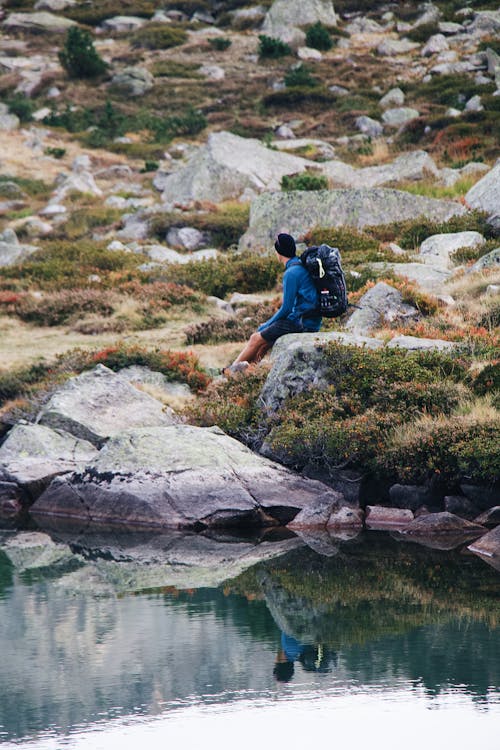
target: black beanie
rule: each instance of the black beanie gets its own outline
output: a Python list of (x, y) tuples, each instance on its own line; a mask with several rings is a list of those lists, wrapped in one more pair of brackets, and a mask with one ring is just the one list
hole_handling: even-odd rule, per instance
[(276, 242), (275, 243), (275, 248), (276, 252), (285, 257), (291, 258), (296, 255), (296, 244), (294, 239), (291, 235), (284, 233), (280, 233)]

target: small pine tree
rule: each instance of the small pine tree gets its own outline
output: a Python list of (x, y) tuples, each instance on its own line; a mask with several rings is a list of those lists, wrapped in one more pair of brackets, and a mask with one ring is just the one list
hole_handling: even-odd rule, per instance
[(322, 23), (318, 21), (307, 30), (306, 35), (306, 42), (307, 46), (323, 51), (327, 51), (332, 48), (333, 43), (329, 31)]
[(102, 74), (107, 70), (107, 65), (104, 60), (100, 57), (96, 51), (90, 34), (86, 31), (76, 26), (69, 28), (66, 39), (64, 49), (59, 52), (59, 60), (71, 78), (91, 78)]

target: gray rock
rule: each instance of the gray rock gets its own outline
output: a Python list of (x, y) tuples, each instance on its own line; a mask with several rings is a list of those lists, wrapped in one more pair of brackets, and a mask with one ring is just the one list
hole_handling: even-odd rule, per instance
[(479, 112), (483, 110), (484, 108), (481, 102), (481, 96), (476, 95), (469, 99), (465, 106), (465, 111)]
[(356, 34), (377, 33), (381, 33), (384, 31), (384, 27), (383, 27), (373, 19), (363, 17), (359, 17), (350, 22), (344, 29), (351, 35)]
[(361, 529), (363, 525), (364, 514), (361, 508), (352, 508), (344, 506), (333, 510), (326, 524), (328, 530), (353, 529)]
[[(20, 187), (17, 183), (9, 180), (1, 181), (0, 182), (0, 197), (3, 198), (15, 199), (18, 198), (27, 198), (26, 194)], [(5, 237), (3, 237), (3, 233), (0, 233), (0, 240), (5, 241)]]
[(406, 54), (420, 47), (420, 45), (407, 39), (385, 39), (377, 46), (377, 53), (382, 56), (391, 57)]
[(486, 510), (499, 504), (500, 504), (500, 486), (498, 482), (493, 486), (487, 486), (473, 485), (463, 481), (460, 485), (461, 492), (473, 503), (482, 510)]
[(297, 236), (316, 226), (328, 227), (351, 226), (358, 228), (425, 216), (430, 219), (444, 222), (453, 216), (465, 214), (465, 208), (457, 203), (427, 198), (396, 190), (381, 188), (322, 191), (294, 191), (286, 193), (269, 193), (258, 196), (251, 204), (249, 228), (240, 241), (239, 246), (240, 250), (249, 249), (272, 248), (276, 234), (286, 227), (286, 231)]
[(469, 500), (463, 496), (455, 495), (450, 495), (444, 497), (444, 509), (448, 512), (468, 520), (475, 520), (475, 522), (481, 524), (477, 520), (478, 512), (478, 508)]
[(8, 131), (17, 130), (20, 126), (20, 121), (18, 117), (14, 114), (10, 113), (7, 111), (0, 111), (0, 131)]
[(152, 89), (154, 85), (154, 76), (145, 68), (136, 66), (132, 66), (124, 69), (120, 72), (114, 75), (111, 82), (112, 87), (122, 92), (131, 96), (142, 96), (148, 91)]
[(333, 85), (328, 87), (330, 92), (339, 97), (345, 96), (349, 94), (349, 89), (346, 88), (342, 86), (337, 85)]
[(383, 113), (382, 118), (383, 122), (389, 127), (399, 127), (416, 118), (418, 118), (420, 113), (415, 109), (407, 107), (399, 107), (388, 109)]
[(413, 318), (419, 315), (418, 310), (411, 305), (404, 303), (401, 292), (385, 282), (378, 282), (375, 286), (366, 292), (359, 301), (360, 309), (356, 309), (350, 317), (346, 324), (346, 330), (357, 335), (365, 335), (380, 326), (401, 319)]
[(54, 542), (48, 534), (37, 531), (22, 531), (9, 536), (2, 546), (2, 550), (18, 573), (54, 566), (60, 563), (74, 561), (75, 556), (68, 545)]
[(418, 18), (413, 24), (412, 28), (417, 28), (420, 26), (431, 24), (437, 24), (441, 16), (441, 13), (438, 7), (431, 2), (423, 3), (423, 5), (418, 9), (422, 9), (422, 14)]
[(405, 528), (404, 533), (411, 535), (426, 535), (454, 533), (460, 532), (466, 535), (478, 535), (484, 532), (484, 527), (461, 518), (447, 511), (438, 513), (432, 513), (418, 517)]
[[(333, 159), (335, 156), (335, 148), (329, 143), (320, 139), (306, 138), (294, 138), (286, 139), (273, 142), (272, 147), (282, 151), (292, 151), (309, 147), (313, 147), (317, 154), (323, 160)], [(321, 167), (322, 163), (317, 163), (316, 165), (318, 169)]]
[(172, 228), (168, 231), (166, 239), (169, 244), (182, 247), (188, 250), (195, 250), (203, 244), (204, 238), (203, 234), (195, 228), (191, 227), (183, 227), (181, 228)]
[(433, 499), (429, 490), (427, 487), (415, 485), (405, 485), (397, 483), (389, 487), (389, 496), (393, 507), (407, 509), (411, 511), (416, 511), (423, 505)]
[(483, 536), (468, 547), (470, 551), (492, 562), (496, 568), (500, 563), (500, 526), (497, 527)]
[(487, 70), (488, 74), (497, 77), (500, 73), (500, 55), (490, 48), (485, 51), (486, 60), (487, 64)]
[(438, 54), (449, 49), (449, 44), (444, 35), (440, 33), (432, 36), (428, 39), (421, 51), (421, 56), (431, 56), (434, 54)]
[(500, 212), (500, 158), (491, 170), (468, 191), (465, 197), (466, 204), (472, 208), (494, 214)]
[(57, 12), (61, 11), (67, 8), (73, 7), (77, 4), (76, 0), (38, 0), (34, 6), (34, 10), (45, 10)]
[(209, 200), (215, 202), (240, 197), (247, 188), (255, 193), (270, 190), (280, 190), (282, 176), (303, 172), (308, 167), (315, 167), (315, 163), (293, 155), (281, 153), (267, 148), (258, 140), (242, 138), (227, 132), (218, 132), (210, 135), (207, 144), (198, 150), (188, 161), (187, 165), (176, 172), (165, 177), (163, 181), (163, 200), (168, 203), (188, 203), (195, 200)]
[(262, 28), (262, 33), (269, 36), (284, 39), (291, 28), (295, 28), (320, 22), (328, 26), (337, 26), (337, 21), (332, 0), (275, 0), (267, 13)]
[(19, 490), (19, 497), (21, 504), (28, 507), (45, 488), (55, 476), (76, 470), (95, 457), (97, 451), (90, 443), (80, 440), (61, 430), (53, 430), (40, 425), (28, 424), (18, 424), (10, 432), (0, 448), (0, 479), (13, 483)]
[(484, 526), (496, 526), (500, 524), (500, 505), (489, 509), (485, 511), (478, 516), (474, 520), (475, 522)]
[(479, 247), (487, 241), (480, 233), (473, 231), (462, 232), (432, 235), (421, 243), (419, 253), (423, 261), (437, 268), (449, 269), (453, 267), (451, 257), (454, 252), (461, 248), (474, 248)]
[(410, 280), (426, 291), (435, 294), (440, 292), (444, 283), (452, 277), (452, 272), (441, 268), (439, 269), (429, 265), (414, 262), (416, 263), (373, 263), (369, 266), (374, 270), (392, 271), (396, 276)]
[(373, 138), (381, 136), (383, 132), (383, 127), (380, 122), (369, 117), (364, 115), (357, 117), (355, 122), (356, 128), (361, 132)]
[(193, 15), (191, 20), (196, 22), (196, 21), (210, 25), (212, 25), (216, 23), (214, 16), (210, 13), (201, 10), (197, 10)]
[(295, 530), (325, 528), (329, 519), (334, 511), (337, 510), (342, 503), (344, 497), (339, 493), (332, 491), (331, 496), (325, 498), (322, 503), (315, 503), (314, 505), (303, 508), (288, 525), (288, 528)]
[(70, 379), (59, 389), (53, 395), (38, 415), (37, 421), (41, 424), (57, 429), (61, 429), (100, 447), (108, 438), (133, 427), (149, 427), (172, 424), (173, 418), (164, 412), (164, 407), (160, 402), (135, 388), (124, 378), (101, 364), (92, 370)]
[(214, 81), (219, 81), (224, 80), (225, 76), (225, 72), (223, 68), (217, 65), (205, 64), (199, 68), (199, 72), (207, 78)]
[(201, 428), (184, 425), (138, 429), (123, 432), (109, 441), (83, 475), (74, 474), (54, 481), (33, 507), (33, 515), (56, 515), (85, 520), (89, 523), (112, 523), (131, 526), (139, 524), (148, 527), (192, 528), (199, 525), (210, 526), (265, 525), (290, 522), (304, 507), (338, 501), (338, 495), (321, 483), (305, 479), (257, 455), (216, 428)]
[(477, 11), (471, 24), (467, 28), (468, 33), (472, 32), (479, 36), (494, 36), (500, 34), (500, 10), (483, 11)]
[(175, 381), (169, 381), (165, 375), (161, 372), (153, 371), (146, 367), (135, 365), (124, 368), (120, 370), (120, 376), (124, 378), (129, 382), (133, 384), (152, 386), (165, 397), (184, 398), (189, 398), (192, 394), (191, 390), (187, 384)]
[(38, 247), (26, 244), (19, 244), (16, 237), (16, 242), (5, 242), (0, 240), (0, 267), (3, 267), (17, 264), (22, 262), (39, 249)]
[(387, 348), (401, 348), (410, 351), (442, 351), (453, 350), (457, 345), (456, 343), (439, 339), (431, 339), (400, 335), (395, 337), (387, 344)]
[(403, 105), (405, 100), (405, 96), (403, 91), (399, 88), (392, 88), (382, 97), (379, 103), (382, 108), (385, 109), (395, 107), (399, 107)]
[(432, 157), (424, 151), (418, 151), (406, 153), (395, 159), (392, 163), (362, 168), (356, 168), (339, 161), (326, 161), (321, 164), (322, 171), (329, 179), (334, 187), (358, 188), (370, 188), (403, 181), (412, 181), (424, 179), (430, 176), (436, 176), (440, 173)]
[(378, 506), (366, 506), (366, 517), (365, 522), (367, 527), (372, 529), (399, 528), (407, 527), (413, 520), (414, 516), (411, 510), (399, 508)]
[(11, 13), (3, 22), (3, 26), (10, 30), (14, 30), (18, 29), (36, 32), (42, 32), (44, 31), (58, 33), (66, 32), (70, 27), (77, 25), (75, 21), (44, 11), (30, 13)]
[(232, 17), (231, 25), (236, 29), (243, 28), (247, 28), (252, 25), (256, 25), (260, 23), (264, 20), (266, 12), (266, 7), (259, 5), (253, 7), (237, 9), (229, 12)]
[(465, 30), (462, 24), (454, 22), (439, 22), (438, 25), (439, 33), (452, 36), (453, 35), (462, 33)]
[(483, 256), (471, 266), (468, 272), (476, 272), (481, 271), (485, 269), (495, 268), (500, 266), (500, 246)]
[(116, 16), (107, 19), (102, 22), (101, 26), (105, 31), (118, 33), (134, 31), (140, 28), (146, 24), (147, 20), (144, 18), (132, 16)]
[(365, 346), (372, 349), (381, 348), (384, 344), (376, 339), (334, 332), (325, 333), (313, 333), (291, 334), (281, 337), (274, 345), (271, 356), (273, 365), (262, 390), (260, 400), (264, 408), (270, 412), (274, 412), (278, 410), (285, 399), (310, 389), (325, 390), (329, 384), (327, 377), (327, 367), (323, 354), (324, 347), (329, 343), (336, 343), (355, 346)]
[(21, 514), (23, 507), (23, 495), (17, 483), (8, 481), (2, 481), (3, 472), (0, 469), (0, 519), (4, 521), (13, 522)]
[(322, 53), (318, 50), (313, 48), (307, 47), (299, 47), (297, 51), (297, 56), (300, 60), (309, 61), (313, 61), (320, 62), (323, 58)]

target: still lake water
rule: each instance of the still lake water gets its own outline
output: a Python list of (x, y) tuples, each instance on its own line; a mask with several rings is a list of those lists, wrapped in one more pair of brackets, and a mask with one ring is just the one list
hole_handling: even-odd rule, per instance
[(23, 746), (38, 750), (73, 749), (83, 750), (181, 747), (194, 748), (303, 748), (306, 742), (348, 743), (351, 748), (439, 748), (444, 743), (459, 749), (475, 745), (485, 750), (500, 749), (500, 573), (473, 556), (424, 548), (378, 533), (348, 541), (312, 540), (320, 555), (298, 538), (259, 543), (179, 534), (84, 537), (53, 533), (56, 544), (40, 545), (39, 537), (3, 531), (0, 541), (0, 743), (7, 748)]

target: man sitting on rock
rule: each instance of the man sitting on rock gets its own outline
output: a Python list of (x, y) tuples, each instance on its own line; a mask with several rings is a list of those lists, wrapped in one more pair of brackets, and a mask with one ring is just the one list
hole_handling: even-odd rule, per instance
[(274, 246), (279, 260), (285, 267), (283, 279), (283, 300), (280, 308), (272, 317), (261, 325), (250, 337), (246, 345), (233, 364), (223, 369), (223, 374), (230, 374), (243, 371), (252, 363), (260, 361), (265, 354), (273, 345), (278, 338), (287, 334), (305, 332), (317, 332), (321, 325), (321, 317), (313, 314), (318, 308), (318, 294), (309, 273), (296, 255), (296, 244), (294, 239), (290, 234), (280, 233)]

